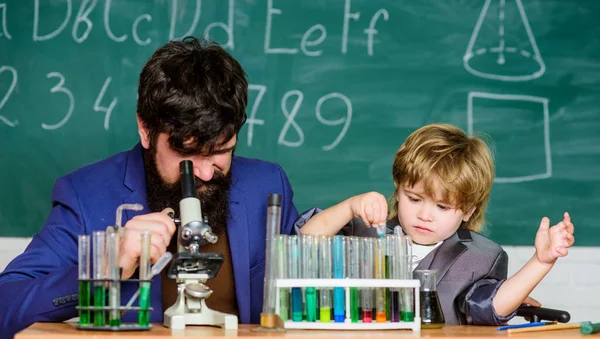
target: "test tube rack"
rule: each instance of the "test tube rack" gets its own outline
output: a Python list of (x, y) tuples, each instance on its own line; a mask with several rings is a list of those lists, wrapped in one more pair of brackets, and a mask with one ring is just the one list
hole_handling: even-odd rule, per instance
[[(125, 323), (121, 322), (122, 315), (126, 312), (132, 311), (152, 313), (153, 307), (128, 306), (122, 305), (114, 307), (107, 304), (105, 295), (104, 306), (96, 306), (92, 304), (95, 298), (91, 297), (89, 306), (76, 306), (77, 311), (87, 311), (91, 320), (89, 323), (82, 323), (81, 318), (76, 327), (81, 330), (119, 331), (130, 331), (149, 330), (153, 327), (149, 322), (143, 325), (136, 323)], [(119, 291), (122, 283), (128, 283), (135, 284), (146, 283), (151, 284), (151, 280), (129, 279), (121, 279), (117, 280), (107, 279), (79, 279), (81, 289), (82, 283), (85, 283), (93, 289), (96, 283), (108, 284), (115, 283), (119, 284)], [(94, 322), (94, 317), (96, 312), (104, 312), (104, 324), (99, 325)], [(118, 312), (119, 316), (118, 321), (111, 324), (110, 316), (110, 312)], [(104, 290), (108, 291), (110, 287), (105, 287)], [(81, 296), (83, 291), (79, 291)]]
[[(421, 329), (420, 308), (420, 281), (415, 279), (352, 279), (346, 278), (344, 279), (275, 279), (275, 283), (277, 288), (276, 297), (276, 313), (280, 315), (280, 296), (281, 288), (305, 287), (326, 288), (343, 287), (345, 291), (345, 298), (346, 318), (344, 322), (336, 322), (332, 321), (326, 322), (317, 321), (313, 322), (287, 320), (283, 322), (285, 329), (314, 329), (337, 330), (376, 330), (409, 329), (419, 333)], [(414, 294), (414, 317), (413, 321), (388, 322), (373, 322), (369, 323), (357, 322), (351, 322), (350, 317), (350, 287), (367, 288), (410, 288)]]

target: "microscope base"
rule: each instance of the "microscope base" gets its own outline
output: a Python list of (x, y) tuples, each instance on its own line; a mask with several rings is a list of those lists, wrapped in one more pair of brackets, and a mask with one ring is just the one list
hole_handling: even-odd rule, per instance
[(238, 329), (238, 320), (237, 316), (211, 310), (209, 312), (180, 314), (174, 315), (169, 315), (165, 314), (163, 323), (165, 327), (168, 327), (174, 329), (185, 329), (186, 325), (197, 325), (220, 326), (225, 330)]
[(208, 308), (204, 299), (193, 298), (185, 294), (183, 286), (180, 286), (178, 296), (176, 303), (167, 309), (164, 314), (163, 326), (175, 329), (183, 329), (188, 325), (199, 325), (220, 326), (226, 330), (238, 328), (238, 320), (237, 316), (213, 310)]

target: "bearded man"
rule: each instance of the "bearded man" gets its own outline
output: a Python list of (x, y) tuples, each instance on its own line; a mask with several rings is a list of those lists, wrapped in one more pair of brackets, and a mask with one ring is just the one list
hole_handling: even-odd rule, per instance
[[(167, 251), (176, 252), (176, 227), (168, 212), (177, 214), (181, 192), (179, 181), (179, 163), (183, 160), (192, 160), (198, 196), (202, 204), (202, 209), (219, 241), (201, 248), (201, 252), (221, 252), (225, 259), (218, 275), (206, 283), (215, 292), (206, 302), (213, 309), (237, 315), (241, 323), (259, 323), (263, 297), (267, 199), (270, 192), (282, 195), (282, 213), (281, 234), (291, 234), (298, 214), (292, 201), (293, 192), (284, 170), (278, 164), (234, 156), (237, 136), (246, 119), (248, 85), (246, 75), (239, 63), (219, 46), (188, 37), (180, 41), (172, 41), (157, 49), (141, 71), (138, 90), (137, 119), (140, 142), (132, 149), (79, 169), (57, 180), (52, 191), (52, 210), (40, 232), (35, 235), (25, 251), (10, 263), (0, 277), (0, 337), (5, 338), (35, 322), (48, 321), (63, 321), (77, 316), (78, 292), (78, 235), (92, 233), (113, 224), (117, 207), (124, 203), (141, 203), (145, 208), (141, 211), (125, 211), (123, 218), (125, 234), (121, 241), (119, 262), (123, 279), (138, 278), (141, 233), (147, 230), (151, 233), (151, 262), (155, 262)], [(164, 310), (176, 301), (176, 283), (163, 274), (152, 279), (151, 322), (162, 323)], [(121, 304), (125, 304), (135, 292), (137, 284), (122, 284)], [(136, 322), (136, 312), (127, 312), (122, 322)]]

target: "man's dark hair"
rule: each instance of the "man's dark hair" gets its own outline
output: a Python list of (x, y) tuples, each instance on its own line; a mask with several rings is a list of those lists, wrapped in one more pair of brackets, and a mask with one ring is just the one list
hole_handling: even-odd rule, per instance
[(139, 81), (137, 113), (144, 125), (149, 130), (151, 146), (155, 147), (156, 137), (161, 133), (168, 133), (170, 146), (174, 149), (184, 154), (203, 152), (211, 153), (215, 148), (228, 141), (237, 134), (246, 120), (246, 111), (248, 88), (246, 75), (240, 64), (220, 46), (192, 37), (187, 37), (180, 41), (172, 41), (155, 51), (141, 72)]

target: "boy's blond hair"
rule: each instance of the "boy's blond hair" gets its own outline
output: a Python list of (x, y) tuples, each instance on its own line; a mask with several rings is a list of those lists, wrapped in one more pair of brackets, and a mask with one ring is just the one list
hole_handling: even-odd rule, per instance
[(390, 217), (397, 217), (398, 213), (397, 198), (399, 187), (411, 187), (422, 181), (426, 194), (435, 199), (434, 180), (438, 182), (443, 201), (468, 214), (474, 206), (475, 210), (468, 221), (461, 224), (460, 228), (478, 232), (482, 229), (484, 222), (484, 215), (489, 199), (494, 176), (494, 165), (490, 150), (481, 138), (467, 135), (457, 127), (445, 124), (432, 124), (423, 127), (412, 133), (401, 146), (397, 152), (394, 160), (392, 172), (396, 189), (389, 201), (392, 209)]

